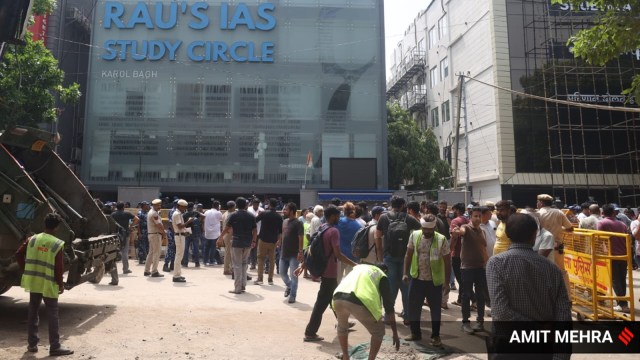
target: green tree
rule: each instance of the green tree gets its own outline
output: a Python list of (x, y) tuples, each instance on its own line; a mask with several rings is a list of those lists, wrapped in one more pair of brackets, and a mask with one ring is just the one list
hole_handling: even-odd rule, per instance
[(387, 104), (388, 146), (389, 188), (397, 188), (406, 182), (412, 184), (406, 187), (412, 189), (436, 189), (440, 186), (450, 187), (451, 166), (440, 158), (439, 146), (435, 135), (431, 129), (421, 130), (416, 123), (410, 117), (407, 111), (403, 110), (398, 104)]
[[(68, 86), (63, 86), (64, 72), (58, 68), (58, 62), (41, 41), (32, 41), (29, 33), (25, 38), (25, 43), (20, 45), (9, 45), (0, 64), (0, 129), (5, 129), (14, 125), (35, 126), (41, 123), (49, 123), (57, 121), (56, 94), (59, 98), (61, 103), (66, 104), (72, 103), (78, 100), (80, 96), (79, 86), (76, 82)], [(47, 13), (53, 10), (55, 6), (55, 0), (37, 0), (34, 4), (34, 13)]]
[[(608, 62), (618, 58), (621, 54), (635, 51), (640, 48), (640, 5), (639, 1), (619, 0), (590, 0), (590, 4), (601, 10), (594, 19), (594, 26), (580, 31), (576, 35), (569, 38), (568, 43), (576, 57), (584, 59), (587, 63), (603, 66)], [(640, 74), (635, 74), (631, 86), (625, 93), (632, 93), (640, 99)], [(578, 8), (584, 1), (580, 0), (552, 0), (553, 4), (570, 3), (574, 8)]]
[(52, 13), (55, 9), (57, 5), (57, 4), (56, 0), (34, 0), (32, 10), (34, 14), (39, 15), (48, 14)]

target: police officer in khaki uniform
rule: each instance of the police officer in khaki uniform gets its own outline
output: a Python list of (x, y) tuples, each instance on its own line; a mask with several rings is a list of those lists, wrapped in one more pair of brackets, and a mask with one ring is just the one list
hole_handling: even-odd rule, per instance
[(559, 209), (551, 208), (554, 199), (551, 195), (545, 194), (541, 194), (537, 196), (537, 203), (540, 225), (543, 228), (553, 234), (555, 242), (554, 253), (555, 259), (555, 263), (562, 272), (568, 292), (569, 290), (569, 282), (568, 275), (565, 269), (564, 262), (564, 253), (563, 232), (573, 232), (573, 226), (566, 216)]
[(185, 222), (183, 218), (183, 213), (187, 210), (188, 204), (183, 198), (177, 202), (177, 209), (172, 216), (172, 224), (174, 232), (174, 239), (176, 246), (176, 251), (175, 260), (175, 266), (173, 276), (173, 282), (186, 282), (186, 279), (181, 274), (181, 259), (183, 258), (185, 247), (185, 239), (190, 233), (188, 228), (194, 220), (191, 218)]
[(146, 224), (149, 244), (149, 251), (146, 259), (145, 266), (144, 276), (163, 277), (164, 275), (159, 273), (158, 270), (159, 259), (162, 240), (167, 238), (167, 236), (162, 221), (158, 212), (161, 208), (162, 200), (158, 199), (152, 200), (152, 209), (146, 214), (147, 218)]

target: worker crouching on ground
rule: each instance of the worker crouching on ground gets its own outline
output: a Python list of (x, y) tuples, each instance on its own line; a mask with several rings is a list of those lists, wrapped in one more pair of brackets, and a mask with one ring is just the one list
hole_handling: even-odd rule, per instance
[(369, 358), (371, 360), (375, 359), (381, 346), (385, 331), (385, 324), (383, 320), (382, 309), (384, 307), (386, 317), (390, 322), (393, 333), (393, 343), (398, 351), (400, 345), (394, 313), (394, 302), (391, 296), (389, 281), (386, 275), (387, 267), (383, 264), (374, 265), (362, 264), (354, 267), (352, 271), (342, 280), (334, 292), (332, 306), (338, 319), (337, 332), (342, 352), (342, 359), (349, 360), (348, 344), (349, 316), (355, 317), (371, 334), (371, 340)]

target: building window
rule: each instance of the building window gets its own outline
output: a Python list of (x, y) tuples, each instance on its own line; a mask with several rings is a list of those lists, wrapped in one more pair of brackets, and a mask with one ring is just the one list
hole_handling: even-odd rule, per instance
[(452, 146), (450, 145), (443, 147), (443, 159), (449, 163), (450, 166), (452, 163)]
[(436, 86), (438, 82), (438, 78), (436, 77), (438, 76), (437, 67), (432, 67), (434, 68), (430, 69), (430, 88), (432, 88)]
[(422, 116), (419, 122), (420, 128), (423, 130), (427, 129), (428, 125), (427, 118), (426, 120), (426, 116)]
[(126, 90), (125, 112), (125, 116), (132, 117), (141, 117), (145, 113), (144, 108), (144, 93), (141, 91), (132, 91)]
[(447, 78), (449, 73), (449, 65), (448, 58), (445, 57), (445, 58), (440, 61), (440, 79), (441, 81)]
[(432, 49), (435, 45), (437, 41), (436, 35), (437, 37), (435, 26), (428, 30), (429, 42), (429, 49)]
[(202, 84), (184, 83), (177, 84), (176, 99), (176, 117), (181, 118), (193, 118), (199, 116), (202, 110), (202, 96), (204, 87)]
[(444, 123), (450, 121), (450, 104), (448, 100), (441, 105), (442, 118), (442, 122)]
[(423, 38), (421, 38), (418, 43), (418, 51), (424, 51), (425, 49), (425, 39)]
[(446, 36), (447, 32), (447, 24), (446, 15), (445, 15), (439, 19), (438, 22), (438, 39), (440, 39), (445, 36)]
[(438, 127), (439, 125), (439, 114), (438, 109), (436, 106), (435, 108), (431, 110), (432, 126), (434, 128)]

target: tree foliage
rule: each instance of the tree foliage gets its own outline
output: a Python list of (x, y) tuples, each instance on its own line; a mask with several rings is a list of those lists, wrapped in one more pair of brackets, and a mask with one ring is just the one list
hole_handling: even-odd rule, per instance
[[(568, 43), (576, 57), (581, 58), (589, 63), (602, 66), (608, 62), (617, 58), (623, 53), (634, 52), (640, 48), (640, 2), (625, 0), (592, 0), (588, 2), (600, 10), (595, 19), (594, 26), (580, 31), (575, 35), (569, 38)], [(630, 89), (625, 90), (625, 93), (634, 93), (638, 99), (640, 95), (640, 74), (636, 74), (633, 78)], [(577, 8), (585, 1), (579, 0), (552, 0), (554, 4), (568, 3)]]
[(56, 8), (57, 4), (56, 0), (35, 0), (33, 4), (32, 10), (34, 14), (39, 15), (49, 14), (53, 12)]
[(431, 129), (421, 130), (416, 123), (410, 117), (408, 113), (397, 104), (387, 104), (389, 184), (389, 188), (398, 188), (402, 184), (407, 183), (411, 184), (406, 188), (428, 190), (450, 185), (451, 168), (448, 163), (440, 158), (439, 146), (435, 135)]
[(25, 45), (12, 45), (7, 49), (0, 65), (0, 129), (4, 129), (14, 125), (35, 126), (41, 123), (49, 123), (57, 121), (56, 94), (60, 97), (62, 103), (72, 103), (78, 100), (80, 96), (79, 85), (74, 83), (67, 87), (63, 86), (64, 72), (58, 68), (58, 62), (41, 41), (32, 41), (29, 36), (25, 36)]
[[(0, 64), (0, 129), (4, 129), (15, 125), (36, 126), (41, 123), (51, 123), (57, 120), (59, 110), (56, 106), (56, 94), (59, 98), (61, 103), (68, 104), (76, 102), (80, 97), (79, 85), (75, 82), (67, 87), (63, 86), (64, 72), (58, 68), (58, 62), (41, 41), (33, 41), (28, 33), (24, 45), (9, 45)], [(54, 11), (57, 5), (56, 0), (34, 0), (32, 12), (37, 15), (49, 14)]]

